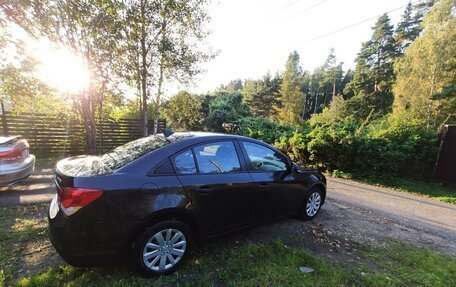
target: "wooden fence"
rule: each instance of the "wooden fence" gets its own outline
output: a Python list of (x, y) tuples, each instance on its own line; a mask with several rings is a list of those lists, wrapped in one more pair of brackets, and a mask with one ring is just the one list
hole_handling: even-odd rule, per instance
[[(32, 113), (16, 114), (5, 113), (4, 115), (0, 115), (1, 123), (0, 135), (6, 136), (19, 135), (28, 140), (31, 152), (37, 154), (43, 155), (62, 154), (74, 155), (87, 153), (86, 138), (86, 134), (83, 124), (78, 120), (71, 119), (65, 116), (52, 116)], [(136, 119), (121, 119), (117, 121), (111, 120), (105, 120), (101, 123), (97, 123), (97, 151), (101, 153), (112, 149), (118, 146), (141, 137), (142, 131), (140, 121)], [(159, 121), (158, 126), (158, 132), (162, 132), (166, 125), (165, 121)], [(148, 126), (150, 135), (153, 130), (152, 123)]]
[(442, 137), (440, 152), (435, 171), (435, 179), (440, 181), (445, 182), (456, 184), (456, 125), (446, 125)]

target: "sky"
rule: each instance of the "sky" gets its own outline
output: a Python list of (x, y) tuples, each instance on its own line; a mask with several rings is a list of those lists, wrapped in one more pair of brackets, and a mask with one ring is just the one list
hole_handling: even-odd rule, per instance
[[(206, 71), (195, 80), (193, 86), (187, 87), (180, 86), (168, 89), (168, 93), (173, 93), (175, 89), (181, 89), (185, 88), (193, 92), (203, 93), (211, 90), (234, 79), (257, 79), (269, 71), (273, 73), (283, 71), (288, 55), (295, 50), (300, 54), (302, 67), (310, 71), (323, 64), (332, 46), (339, 61), (344, 62), (345, 69), (354, 67), (354, 60), (362, 42), (367, 41), (371, 35), (371, 27), (375, 24), (376, 18), (385, 12), (396, 9), (407, 4), (409, 0), (300, 0), (215, 0), (211, 7), (210, 14), (212, 18), (210, 25), (212, 33), (207, 40), (214, 50), (219, 50), (220, 54), (214, 59), (203, 65)], [(362, 21), (369, 18), (375, 18), (358, 25), (317, 40), (312, 39)], [(389, 14), (393, 24), (397, 23), (405, 8), (401, 8)]]
[[(310, 71), (323, 64), (331, 48), (335, 49), (337, 60), (344, 63), (345, 70), (355, 67), (354, 61), (363, 41), (368, 41), (372, 33), (371, 28), (381, 14), (388, 12), (393, 24), (398, 22), (409, 0), (256, 0), (213, 0), (209, 12), (212, 20), (207, 26), (212, 32), (207, 41), (214, 51), (219, 51), (219, 55), (212, 60), (202, 65), (205, 72), (196, 77), (191, 85), (184, 86), (174, 83), (165, 85), (165, 97), (169, 97), (181, 90), (187, 90), (194, 93), (204, 93), (212, 91), (221, 85), (236, 79), (258, 79), (268, 72), (283, 72), (288, 55), (295, 50), (300, 54), (302, 69)], [(41, 79), (64, 92), (75, 93), (87, 87), (89, 81), (88, 74), (84, 61), (63, 47), (56, 47), (48, 40), (42, 39), (37, 42), (30, 40), (30, 52), (36, 55), (42, 64), (38, 74)], [(127, 98), (134, 98), (135, 89), (125, 89)], [(15, 29), (14, 34), (27, 40), (25, 32)]]

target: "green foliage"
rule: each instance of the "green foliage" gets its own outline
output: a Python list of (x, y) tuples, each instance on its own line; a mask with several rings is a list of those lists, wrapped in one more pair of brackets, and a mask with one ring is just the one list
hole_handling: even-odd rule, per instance
[(393, 113), (419, 121), (427, 127), (436, 129), (446, 121), (450, 115), (455, 114), (456, 108), (456, 79), (455, 75), (456, 67), (456, 19), (454, 12), (456, 5), (453, 0), (440, 0), (427, 15), (424, 21), (424, 32), (406, 50), (404, 56), (396, 63), (395, 68), (397, 75), (397, 79), (393, 89), (395, 96)]
[(241, 118), (250, 116), (251, 114), (249, 107), (243, 102), (243, 95), (238, 92), (231, 93), (226, 91), (219, 91), (214, 94), (210, 99), (208, 106), (208, 112), (206, 125), (209, 130), (220, 132), (224, 132), (223, 124), (227, 124), (236, 122)]
[(411, 121), (406, 118), (391, 116), (376, 120), (360, 122), (347, 113), (347, 105), (350, 101), (346, 101), (337, 96), (329, 108), (325, 109), (321, 114), (314, 116), (309, 122), (311, 126), (305, 126), (303, 130), (287, 137), (283, 137), (276, 143), (277, 147), (287, 152), (294, 161), (328, 171), (345, 172), (368, 176), (374, 175), (387, 177), (394, 176), (404, 176), (417, 177), (423, 174), (435, 162), (438, 145), (436, 132), (425, 128), (417, 121)]
[(293, 129), (288, 126), (284, 126), (280, 125), (273, 121), (265, 118), (245, 117), (235, 123), (238, 127), (235, 133), (245, 136), (250, 137), (261, 140), (268, 143), (273, 143), (277, 141), (282, 137), (291, 135)]
[(308, 142), (307, 135), (302, 132), (295, 131), (291, 136), (283, 136), (277, 141), (274, 144), (276, 147), (286, 153), (293, 161), (304, 165), (308, 163), (307, 159), (310, 157), (307, 151), (307, 146)]
[(202, 106), (202, 102), (200, 98), (195, 95), (192, 95), (185, 91), (181, 91), (176, 95), (171, 98), (166, 104), (164, 108), (164, 113), (168, 121), (169, 125), (172, 129), (186, 131), (197, 130), (201, 129), (201, 125), (203, 121), (203, 114), (201, 110)]
[(395, 34), (396, 41), (402, 53), (408, 45), (409, 46), (418, 36), (421, 31), (420, 24), (421, 20), (415, 13), (415, 17), (413, 14), (413, 6), (411, 2), (409, 2), (396, 29)]
[(299, 59), (299, 54), (295, 51), (289, 55), (286, 65), (286, 69), (283, 75), (283, 79), (280, 92), (281, 96), (281, 104), (279, 108), (279, 117), (280, 123), (285, 124), (297, 125), (301, 124), (303, 120), (305, 97), (302, 90), (303, 82), (303, 72), (300, 66)]
[(282, 81), (281, 77), (277, 74), (273, 79), (269, 73), (259, 80), (246, 80), (244, 88), (240, 91), (243, 93), (245, 101), (250, 108), (252, 112), (255, 117), (260, 117), (273, 118), (277, 113), (276, 107), (279, 103), (280, 90), (280, 86)]
[(387, 14), (383, 14), (377, 21), (373, 28), (373, 34), (370, 40), (362, 44), (362, 47), (356, 60), (356, 67), (353, 80), (347, 88), (356, 95), (361, 97), (377, 110), (385, 114), (390, 110), (393, 99), (393, 95), (391, 91), (391, 87), (394, 81), (395, 77), (393, 69), (393, 61), (398, 55), (398, 48), (394, 38), (393, 27), (390, 23), (390, 19)]

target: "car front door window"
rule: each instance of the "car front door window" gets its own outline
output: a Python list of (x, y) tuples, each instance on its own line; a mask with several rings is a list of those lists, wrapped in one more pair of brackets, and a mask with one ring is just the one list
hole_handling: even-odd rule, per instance
[(281, 155), (273, 150), (261, 145), (253, 143), (247, 142), (243, 142), (244, 147), (246, 151), (253, 170), (262, 171), (283, 171), (287, 170), (286, 159)]

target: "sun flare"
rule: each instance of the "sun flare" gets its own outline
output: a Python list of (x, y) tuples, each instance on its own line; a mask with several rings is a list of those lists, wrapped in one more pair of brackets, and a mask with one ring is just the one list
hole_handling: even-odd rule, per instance
[(77, 56), (68, 49), (63, 47), (53, 48), (51, 44), (47, 43), (40, 43), (37, 53), (37, 57), (40, 64), (38, 71), (38, 76), (46, 83), (60, 91), (73, 94), (81, 92), (87, 88), (89, 83), (89, 72), (82, 58)]

